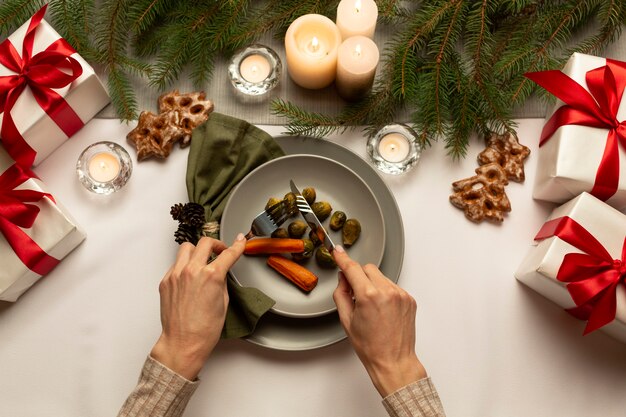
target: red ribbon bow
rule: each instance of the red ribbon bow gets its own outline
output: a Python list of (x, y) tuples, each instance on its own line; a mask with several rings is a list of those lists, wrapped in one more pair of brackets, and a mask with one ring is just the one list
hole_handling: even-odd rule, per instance
[(598, 240), (578, 223), (569, 217), (562, 217), (546, 222), (536, 236), (534, 240), (540, 240), (555, 236), (575, 247), (585, 253), (570, 253), (566, 254), (557, 274), (557, 279), (562, 282), (567, 282), (567, 289), (577, 307), (566, 310), (577, 318), (588, 321), (584, 334), (594, 331), (609, 323), (615, 319), (617, 294), (619, 284), (626, 284), (626, 236), (622, 249), (621, 259), (614, 259)]
[(80, 118), (63, 98), (53, 88), (62, 88), (68, 85), (82, 75), (83, 70), (79, 62), (70, 56), (76, 52), (64, 39), (59, 39), (42, 51), (33, 56), (33, 46), (36, 30), (43, 18), (48, 5), (44, 5), (31, 19), (23, 43), (21, 56), (8, 38), (0, 44), (0, 64), (17, 74), (6, 76), (0, 76), (0, 114), (4, 112), (0, 134), (4, 145), (10, 155), (22, 166), (29, 167), (33, 164), (37, 153), (28, 145), (18, 129), (10, 113), (18, 98), (28, 85), (37, 102), (50, 117), (63, 131), (68, 137), (77, 132), (84, 124)]
[(527, 73), (524, 75), (567, 104), (558, 109), (546, 123), (541, 134), (540, 146), (547, 142), (558, 128), (565, 125), (580, 125), (601, 128), (609, 130), (606, 144), (602, 159), (597, 172), (594, 185), (590, 193), (600, 199), (605, 201), (617, 192), (619, 180), (619, 151), (618, 142), (626, 149), (626, 124), (617, 120), (617, 114), (624, 90), (626, 86), (626, 62), (607, 59), (605, 66), (591, 70), (586, 73), (586, 81), (589, 91), (584, 88), (562, 72), (557, 70)]
[(21, 261), (32, 271), (42, 276), (46, 274), (58, 264), (60, 261), (50, 256), (37, 245), (21, 228), (31, 228), (40, 210), (37, 205), (26, 203), (39, 201), (46, 197), (55, 202), (51, 194), (33, 190), (16, 190), (15, 188), (31, 178), (36, 178), (35, 174), (14, 164), (0, 176), (0, 231), (5, 237), (12, 248)]

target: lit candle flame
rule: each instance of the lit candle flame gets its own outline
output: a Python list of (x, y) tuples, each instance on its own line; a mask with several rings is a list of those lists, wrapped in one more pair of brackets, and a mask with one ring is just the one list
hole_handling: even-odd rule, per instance
[(319, 43), (318, 38), (314, 36), (311, 42), (311, 48), (313, 52), (316, 52), (319, 48)]
[(255, 65), (254, 64), (251, 68), (251, 72), (254, 73), (256, 73), (258, 70), (257, 66)]
[(358, 58), (359, 57), (361, 56), (361, 52), (362, 52), (360, 44), (357, 44), (355, 48), (355, 54)]
[(357, 13), (359, 13), (361, 9), (361, 0), (356, 0), (355, 3), (355, 9)]

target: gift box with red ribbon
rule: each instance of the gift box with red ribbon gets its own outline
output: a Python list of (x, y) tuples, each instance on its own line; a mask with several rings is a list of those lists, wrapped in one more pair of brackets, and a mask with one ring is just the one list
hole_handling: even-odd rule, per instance
[(562, 71), (555, 70), (530, 73), (525, 75), (557, 97), (556, 105), (548, 115), (541, 134), (536, 179), (533, 196), (538, 199), (560, 203), (565, 202), (585, 191), (621, 210), (626, 208), (626, 103), (623, 96), (626, 85), (626, 62), (576, 53), (571, 57)]
[(517, 279), (567, 310), (576, 318), (587, 321), (584, 334), (600, 329), (626, 344), (626, 215), (587, 193), (582, 194), (554, 210), (535, 237), (535, 244), (522, 263), (515, 274)]
[(45, 5), (32, 18), (0, 44), (0, 138), (4, 147), (15, 161), (26, 167), (36, 165), (81, 128), (110, 102), (109, 96), (90, 65), (43, 19), (46, 9)]
[(0, 300), (14, 301), (43, 276), (49, 272), (67, 255), (84, 240), (85, 236), (68, 213), (51, 194), (47, 192), (45, 186), (30, 169), (15, 163), (4, 150), (0, 148)]

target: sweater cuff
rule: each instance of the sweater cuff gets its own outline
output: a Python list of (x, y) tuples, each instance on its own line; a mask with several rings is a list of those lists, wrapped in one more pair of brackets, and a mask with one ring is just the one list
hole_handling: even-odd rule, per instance
[(148, 356), (142, 369), (137, 386), (124, 405), (120, 416), (151, 416), (155, 415), (167, 417), (176, 417), (182, 414), (189, 400), (199, 384), (198, 380), (192, 382), (181, 376), (154, 359)]
[(445, 416), (444, 410), (437, 392), (429, 377), (427, 377), (409, 384), (392, 393), (383, 399), (383, 405), (391, 417), (441, 417)]

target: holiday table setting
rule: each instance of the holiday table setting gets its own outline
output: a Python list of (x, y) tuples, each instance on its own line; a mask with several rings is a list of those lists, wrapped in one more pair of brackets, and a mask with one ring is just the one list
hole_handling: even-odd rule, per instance
[[(199, 375), (201, 382), (184, 415), (265, 416), (384, 416), (380, 398), (345, 336), (332, 299), (338, 270), (324, 258), (324, 242), (290, 211), (290, 181), (297, 185), (331, 239), (361, 263), (372, 263), (417, 300), (416, 350), (435, 384), (448, 416), (624, 415), (626, 379), (626, 227), (624, 185), (626, 53), (619, 36), (626, 6), (560, 4), (470, 5), (455, 1), (424, 4), (344, 0), (317, 7), (311, 2), (236, 2), (200, 5), (182, 14), (174, 2), (138, 2), (133, 7), (111, 0), (98, 5), (60, 1), (0, 4), (0, 121), (0, 415), (114, 416), (136, 383), (144, 359), (160, 333), (159, 282), (174, 260), (180, 243), (211, 235), (230, 243), (239, 232), (246, 233), (254, 216), (277, 206), (292, 217), (283, 224), (285, 235), (257, 236), (248, 241), (262, 248), (299, 241), (303, 249), (283, 251), (284, 258), (244, 255), (228, 276), (230, 303), (221, 341)], [(548, 22), (553, 33), (537, 33), (541, 59), (511, 57), (497, 47), (520, 42), (518, 31), (500, 39), (502, 26)], [(191, 62), (188, 75), (171, 54), (191, 25), (210, 38), (227, 36), (202, 58), (195, 44), (177, 48)], [(458, 21), (474, 67), (468, 72), (456, 64), (456, 25)], [(275, 267), (277, 262), (316, 280), (312, 287), (299, 287)], [(558, 33), (567, 19), (583, 19), (592, 29)], [(426, 25), (439, 12), (449, 33)], [(561, 43), (576, 35), (577, 49), (565, 49)], [(494, 55), (492, 72), (481, 53)], [(491, 35), (481, 31), (480, 22), (493, 26)], [(89, 15), (97, 32), (85, 31)], [(546, 39), (558, 39), (558, 55)], [(545, 102), (529, 94), (544, 90)], [(122, 25), (137, 35), (124, 38)], [(159, 30), (174, 30), (169, 41)], [(135, 49), (127, 57), (125, 41)]]

